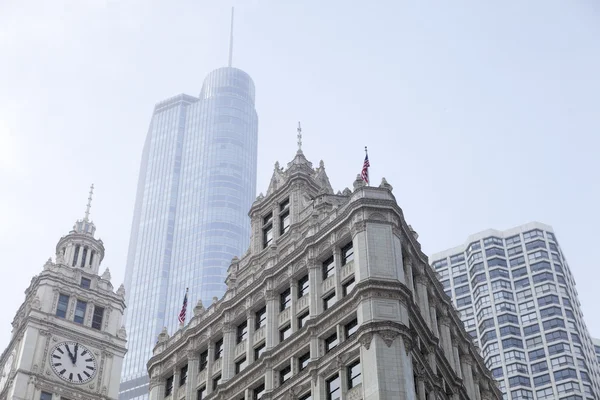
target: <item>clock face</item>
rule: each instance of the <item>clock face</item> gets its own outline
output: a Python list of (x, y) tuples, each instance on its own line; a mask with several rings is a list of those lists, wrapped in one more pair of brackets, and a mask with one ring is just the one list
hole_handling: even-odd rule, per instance
[(83, 384), (88, 382), (93, 379), (97, 371), (96, 361), (94, 356), (90, 350), (84, 346), (76, 342), (62, 342), (54, 347), (50, 355), (50, 363), (55, 374), (65, 381), (76, 384)]
[(11, 354), (6, 361), (1, 371), (0, 372), (1, 376), (0, 377), (0, 392), (3, 390), (8, 380), (8, 375), (9, 375), (12, 368), (13, 358), (13, 354)]

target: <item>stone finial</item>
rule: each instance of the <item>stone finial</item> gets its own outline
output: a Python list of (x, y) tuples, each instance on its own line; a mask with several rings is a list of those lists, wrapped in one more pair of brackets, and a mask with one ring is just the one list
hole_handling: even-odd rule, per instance
[(413, 236), (415, 240), (418, 240), (419, 235), (418, 234), (412, 227), (410, 224), (408, 227)]
[(345, 196), (350, 196), (352, 193), (352, 191), (348, 188), (347, 187), (343, 190), (342, 194)]
[(116, 294), (122, 297), (125, 297), (125, 291), (124, 284), (121, 284), (118, 289), (116, 293), (118, 293)]
[(59, 251), (56, 256), (56, 263), (59, 264), (64, 264), (64, 256), (62, 251)]
[(170, 337), (169, 335), (166, 327), (163, 327), (162, 331), (161, 332), (158, 336), (158, 342), (163, 342), (167, 341)]
[(43, 267), (44, 270), (48, 270), (49, 269), (53, 266), (52, 260), (53, 259), (49, 258), (48, 259), (45, 263)]
[(322, 169), (324, 169), (324, 161), (322, 160), (320, 160), (319, 164), (319, 168)]
[(124, 325), (122, 325), (120, 329), (117, 332), (117, 337), (121, 339), (126, 339), (127, 337), (127, 335), (126, 330)]
[(205, 309), (203, 305), (202, 300), (198, 300), (198, 301), (196, 305), (193, 310), (194, 316), (198, 316), (202, 315), (205, 311)]
[(110, 272), (108, 268), (106, 268), (106, 269), (103, 273), (101, 277), (101, 279), (108, 281), (112, 280), (111, 279), (111, 275)]
[(265, 198), (264, 197), (264, 196), (262, 192), (257, 196), (256, 200), (259, 201)]
[(392, 185), (388, 183), (384, 176), (379, 186), (381, 188), (388, 189), (390, 191), (394, 190), (393, 189)]
[(218, 297), (214, 296), (212, 299), (212, 304), (216, 304), (218, 301), (219, 300)]
[(360, 174), (357, 174), (356, 180), (355, 180), (353, 184), (354, 190), (357, 190), (362, 187), (366, 186), (366, 185), (362, 178)]
[(274, 165), (274, 170), (279, 171), (280, 169), (280, 164), (277, 160)]

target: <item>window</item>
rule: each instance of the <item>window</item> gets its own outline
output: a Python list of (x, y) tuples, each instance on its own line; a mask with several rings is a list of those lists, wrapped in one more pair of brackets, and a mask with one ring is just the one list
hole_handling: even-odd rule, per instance
[(45, 392), (41, 392), (40, 399), (41, 400), (52, 400), (52, 393)]
[(524, 352), (517, 350), (512, 350), (504, 353), (505, 359), (506, 362), (513, 361), (525, 361), (525, 356)]
[(338, 342), (337, 333), (333, 333), (333, 334), (326, 338), (325, 341), (325, 351), (328, 352), (334, 348), (338, 345)]
[(179, 386), (184, 386), (187, 380), (188, 365), (186, 365), (180, 369), (180, 375), (179, 382)]
[(262, 384), (257, 387), (253, 389), (253, 400), (256, 400), (261, 399), (264, 393), (265, 389), (265, 385), (263, 384)]
[(353, 388), (362, 383), (360, 360), (357, 360), (357, 361), (353, 363), (349, 366), (347, 368), (348, 386), (348, 390), (349, 389)]
[(523, 276), (527, 274), (527, 270), (526, 267), (523, 267), (512, 271), (512, 274), (513, 278), (517, 278)]
[(541, 319), (546, 318), (551, 316), (555, 316), (557, 315), (562, 316), (562, 311), (560, 307), (556, 306), (552, 306), (552, 307), (547, 308), (540, 311)]
[(509, 326), (505, 326), (500, 328), (500, 336), (503, 337), (511, 335), (517, 336), (521, 336), (521, 333), (520, 328), (510, 325)]
[(450, 257), (450, 262), (451, 264), (455, 264), (461, 262), (465, 260), (465, 257), (463, 253), (459, 253), (461, 254), (457, 254)]
[[(532, 290), (530, 289), (528, 289), (521, 292), (517, 293), (517, 299), (518, 301), (522, 301), (524, 300), (532, 297)], [(529, 286), (529, 280), (527, 278), (528, 285), (526, 286)], [(517, 283), (516, 281), (515, 284)]]
[(208, 355), (208, 349), (200, 354), (199, 361), (199, 371), (203, 371), (207, 367)]
[(548, 252), (544, 250), (540, 250), (533, 253), (528, 254), (528, 260), (531, 262), (538, 261), (536, 260), (543, 259), (548, 259)]
[(498, 321), (498, 324), (501, 325), (507, 323), (519, 324), (518, 323), (518, 319), (516, 315), (510, 314), (502, 314), (497, 317)]
[(260, 357), (264, 352), (266, 348), (266, 346), (264, 342), (258, 346), (254, 348), (254, 359), (257, 360), (260, 358)]
[(214, 360), (217, 360), (221, 358), (222, 357), (223, 349), (223, 340), (221, 337), (221, 339), (215, 342), (214, 353)]
[(549, 374), (545, 374), (534, 378), (534, 386), (536, 387), (543, 386), (552, 382), (551, 381)]
[(533, 282), (534, 284), (547, 281), (552, 281), (554, 280), (554, 276), (553, 273), (549, 272), (543, 272), (545, 273), (538, 274), (534, 276), (533, 277)]
[(541, 337), (542, 336), (536, 336), (536, 337), (529, 339), (526, 340), (526, 346), (528, 349), (532, 349), (539, 346), (543, 345), (543, 341)]
[(353, 320), (346, 324), (345, 327), (345, 337), (348, 338), (354, 334), (358, 329), (358, 324), (357, 319), (353, 319)]
[(555, 381), (559, 381), (569, 379), (577, 379), (577, 374), (575, 369), (568, 368), (558, 371), (554, 372), (554, 377)]
[(207, 391), (206, 386), (204, 386), (198, 390), (197, 393), (197, 400), (201, 400), (205, 399), (207, 395)]
[(506, 245), (509, 246), (520, 243), (521, 242), (519, 234), (515, 236), (510, 237), (504, 240), (506, 240)]
[(487, 329), (492, 328), (495, 326), (493, 318), (489, 319), (487, 319), (481, 322), (479, 326), (480, 331), (483, 331)]
[(472, 304), (472, 298), (469, 296), (468, 296), (458, 299), (457, 298), (456, 305), (457, 303), (456, 307), (459, 308)]
[(84, 266), (85, 268), (85, 263), (87, 256), (88, 248), (86, 247), (84, 247), (82, 255), (81, 264), (82, 269)]
[(492, 291), (494, 291), (502, 289), (506, 289), (511, 290), (512, 288), (510, 282), (508, 282), (503, 280), (499, 280), (492, 283)]
[(237, 374), (241, 372), (242, 370), (246, 368), (248, 364), (247, 361), (246, 357), (244, 357), (236, 362), (235, 363), (235, 373)]
[(215, 391), (220, 383), (221, 383), (221, 376), (220, 374), (213, 378), (213, 391)]
[(326, 380), (326, 396), (327, 400), (337, 400), (341, 399), (341, 390), (340, 385), (341, 387), (339, 375), (336, 374), (332, 377)]
[(525, 324), (536, 320), (537, 318), (537, 316), (535, 312), (527, 314), (521, 316), (521, 320), (523, 324)]
[(546, 244), (544, 240), (536, 240), (526, 244), (526, 250), (529, 251), (535, 250), (541, 248), (546, 249)]
[(525, 264), (525, 258), (522, 256), (512, 259), (509, 260), (509, 263), (511, 267), (515, 267), (520, 265)]
[(506, 339), (502, 340), (502, 344), (504, 349), (515, 348), (523, 348), (523, 343), (521, 339), (511, 338)]
[(535, 288), (536, 294), (538, 296), (542, 294), (549, 293), (557, 293), (555, 284), (550, 283), (546, 284), (540, 285)]
[(102, 326), (103, 317), (104, 311), (104, 307), (94, 306), (94, 309), (92, 321), (92, 328), (94, 329), (101, 330)]
[(91, 280), (87, 278), (83, 277), (81, 278), (80, 287), (81, 287), (85, 289), (89, 289), (91, 285)]
[(557, 389), (559, 396), (563, 394), (569, 393), (575, 391), (579, 391), (580, 389), (579, 383), (573, 382), (568, 382), (563, 384), (557, 385)]
[(543, 324), (544, 330), (548, 330), (560, 327), (564, 328), (565, 326), (564, 322), (562, 319), (558, 318), (553, 318), (555, 319), (548, 320), (543, 322)]
[(280, 212), (279, 216), (280, 228), (280, 235), (284, 234), (289, 230), (290, 226), (291, 219), (290, 216), (289, 203), (289, 199), (286, 200), (280, 204)]
[(352, 278), (346, 282), (342, 285), (343, 295), (343, 296), (347, 296), (353, 289), (355, 286), (355, 280), (356, 279)]
[(256, 312), (255, 317), (255, 330), (259, 330), (262, 327), (266, 325), (266, 307), (262, 308)]
[(264, 248), (268, 247), (271, 243), (273, 239), (273, 216), (272, 212), (263, 218), (263, 248)]
[(504, 243), (502, 239), (495, 237), (489, 237), (484, 239), (484, 246), (487, 247), (494, 245), (503, 246)]
[(491, 258), (489, 257), (498, 256), (505, 257), (505, 253), (503, 249), (495, 247), (487, 249), (486, 248), (485, 254), (486, 252), (486, 257)]
[(551, 264), (546, 261), (542, 261), (534, 264), (531, 264), (530, 267), (532, 273), (536, 273), (542, 271), (551, 271), (552, 269)]
[(549, 295), (542, 297), (538, 298), (538, 303), (539, 307), (542, 307), (551, 304), (560, 304), (559, 299), (559, 297), (555, 295)]
[(448, 264), (447, 259), (445, 259), (443, 260), (437, 261), (432, 264), (433, 268), (435, 269), (439, 269), (447, 266)]
[(492, 374), (493, 377), (497, 379), (503, 377), (504, 375), (503, 368), (501, 367), (499, 367), (491, 370)]
[(522, 389), (517, 390), (511, 391), (512, 400), (532, 400), (534, 399), (533, 394), (531, 391)]
[(456, 277), (453, 279), (454, 283), (455, 286), (463, 284), (468, 282), (468, 277), (465, 273), (465, 275), (463, 275)]
[(322, 263), (322, 266), (323, 280), (325, 280), (331, 276), (335, 275), (335, 265), (333, 255), (326, 260)]
[(548, 346), (548, 351), (550, 355), (553, 355), (562, 353), (567, 352), (570, 350), (569, 345), (562, 343), (558, 343), (553, 345)]
[(548, 366), (546, 361), (542, 361), (542, 362), (531, 365), (532, 374), (534, 374), (546, 371), (548, 370)]
[(452, 268), (452, 274), (455, 275), (461, 273), (466, 272), (466, 266), (464, 263), (453, 267)]
[(292, 370), (290, 364), (279, 371), (279, 381), (280, 385), (282, 384), (290, 378), (291, 378), (292, 374)]
[(310, 290), (309, 280), (309, 276), (305, 274), (305, 276), (299, 279), (298, 282), (298, 298), (301, 298), (309, 294)]
[(334, 291), (333, 293), (332, 293), (324, 298), (323, 301), (323, 305), (324, 311), (328, 309), (334, 305), (336, 301), (336, 296)]
[(79, 256), (80, 246), (78, 245), (76, 245), (74, 253), (74, 257), (72, 262), (72, 266), (75, 267), (77, 263)]
[(61, 318), (65, 318), (66, 316), (67, 310), (68, 308), (69, 296), (60, 293), (59, 297), (56, 315), (57, 316)]
[(476, 250), (481, 249), (481, 245), (480, 242), (474, 242), (472, 243), (471, 243), (468, 249), (468, 251), (469, 253)]
[(310, 360), (310, 352), (307, 352), (299, 357), (298, 359), (299, 371), (301, 371), (305, 369), (307, 367)]
[(517, 246), (519, 247), (515, 247), (510, 249), (509, 248), (507, 252), (509, 257), (511, 257), (515, 255), (521, 254), (523, 253), (523, 249), (521, 246)]
[(298, 329), (300, 329), (305, 326), (305, 325), (309, 318), (309, 311), (307, 311), (297, 317), (298, 327)]
[(541, 230), (535, 229), (536, 230), (529, 231), (524, 233), (523, 236), (525, 241), (527, 241), (536, 238), (544, 238), (543, 232)]
[(282, 342), (288, 338), (291, 334), (291, 327), (292, 326), (288, 325), (279, 330), (279, 336), (280, 342)]
[(353, 251), (353, 244), (354, 243), (350, 242), (341, 249), (341, 265), (343, 266), (352, 261), (354, 256)]
[(574, 366), (574, 362), (572, 357), (566, 355), (555, 358), (551, 361), (551, 362), (553, 369), (558, 367), (567, 366)]
[(174, 378), (175, 377), (171, 376), (166, 379), (165, 390), (165, 397), (171, 395), (173, 390), (173, 382)]
[(513, 296), (511, 292), (505, 291), (503, 291), (505, 290), (494, 293), (493, 296), (494, 300), (514, 300)]
[(280, 312), (285, 310), (286, 309), (291, 306), (291, 291), (289, 288), (280, 293)]
[(546, 388), (544, 389), (538, 390), (536, 391), (536, 395), (538, 400), (553, 400), (556, 398), (555, 396), (552, 388)]
[(311, 400), (311, 394), (310, 392), (304, 395), (299, 397), (298, 400)]
[(521, 303), (519, 305), (519, 311), (522, 313), (531, 310), (535, 309), (535, 305), (534, 301), (527, 301), (529, 302)]
[(247, 321), (242, 322), (238, 327), (237, 325), (237, 334), (236, 343), (238, 344), (240, 343), (247, 338), (248, 334), (248, 330)]
[(542, 347), (542, 349), (538, 349), (533, 351), (528, 352), (529, 360), (532, 361), (545, 357), (545, 351)]
[(522, 386), (532, 387), (531, 386), (531, 382), (529, 377), (519, 376), (515, 376), (510, 378), (509, 379), (509, 387)]
[(84, 322), (85, 315), (87, 306), (87, 302), (81, 301), (82, 300), (77, 300), (74, 319), (74, 322), (81, 324), (85, 323)]
[(470, 275), (472, 276), (479, 272), (486, 270), (483, 264), (484, 263), (476, 263), (478, 264), (473, 265), (470, 270)]

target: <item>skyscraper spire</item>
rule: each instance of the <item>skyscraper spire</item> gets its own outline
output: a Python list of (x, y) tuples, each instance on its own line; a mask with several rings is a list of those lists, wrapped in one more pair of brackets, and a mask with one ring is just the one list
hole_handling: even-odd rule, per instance
[(89, 221), (89, 217), (92, 199), (94, 186), (93, 183), (90, 188), (89, 196), (88, 198), (88, 202), (86, 206), (85, 216), (84, 217), (84, 221), (88, 222)]
[(298, 142), (297, 140), (298, 148), (298, 152), (301, 153), (302, 151), (302, 131), (300, 122), (298, 122), (298, 126), (297, 131), (298, 132), (297, 136)]
[(228, 67), (232, 67), (233, 46), (233, 34), (234, 14), (234, 7), (232, 7), (231, 14), (231, 18), (230, 37), (229, 52), (229, 56)]

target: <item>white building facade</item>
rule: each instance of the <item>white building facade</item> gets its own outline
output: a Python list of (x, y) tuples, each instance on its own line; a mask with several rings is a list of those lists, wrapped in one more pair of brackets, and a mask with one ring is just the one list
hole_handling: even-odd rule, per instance
[(276, 164), (266, 196), (260, 195), (250, 210), (252, 233), (250, 248), (241, 259), (234, 258), (228, 272), (226, 294), (205, 309), (201, 303), (194, 308), (192, 320), (171, 335), (165, 330), (160, 334), (148, 366), (151, 400), (255, 399), (442, 400), (500, 400), (501, 394), (468, 335), (420, 248), (416, 233), (408, 226), (387, 182), (383, 181), (379, 187), (366, 187), (359, 178), (350, 189), (334, 194), (322, 163), (315, 169), (299, 149), (295, 158), (285, 169)]
[(126, 333), (121, 324), (125, 307), (123, 286), (114, 292), (108, 269), (99, 277), (98, 273), (105, 251), (102, 241), (94, 238), (95, 226), (88, 218), (89, 208), (84, 219), (77, 221), (72, 231), (60, 239), (56, 247), (56, 262), (50, 259), (46, 262), (41, 273), (33, 278), (25, 292), (26, 298), (13, 320), (13, 329), (10, 344), (0, 357), (0, 400), (72, 400), (76, 399), (95, 400), (117, 399), (122, 361), (126, 351)]
[(600, 398), (598, 363), (590, 335), (584, 321), (577, 295), (574, 278), (551, 227), (540, 223), (530, 223), (504, 231), (489, 230), (470, 236), (464, 245), (431, 256), (432, 266), (459, 312), (467, 330), (480, 348), (486, 363), (499, 383), (505, 399), (520, 400), (526, 399), (549, 400), (559, 399), (578, 400)]

